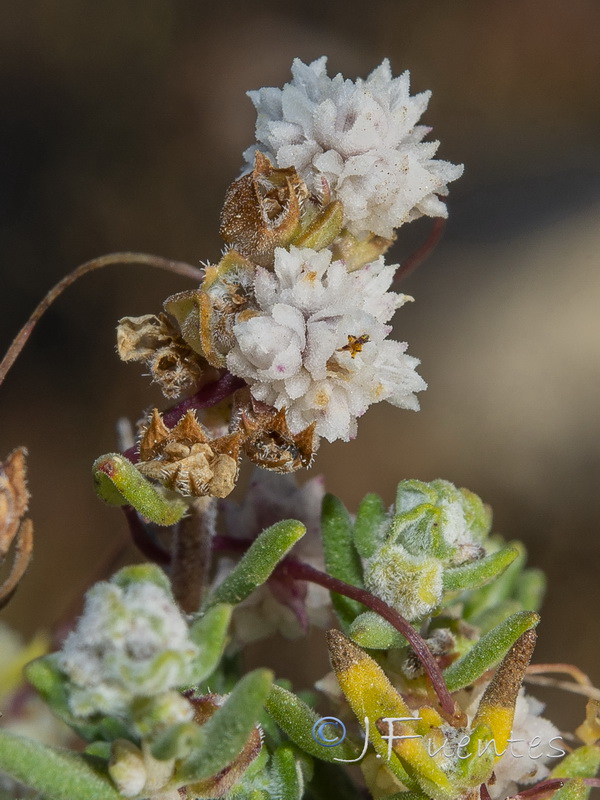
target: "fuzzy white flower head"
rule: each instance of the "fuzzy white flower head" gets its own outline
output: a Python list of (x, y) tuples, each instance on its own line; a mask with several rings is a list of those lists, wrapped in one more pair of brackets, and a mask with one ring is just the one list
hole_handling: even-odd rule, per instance
[(364, 80), (350, 81), (339, 74), (332, 78), (327, 75), (326, 58), (322, 57), (308, 65), (297, 59), (292, 64), (292, 81), (279, 88), (265, 88), (248, 93), (257, 110), (256, 136), (258, 144), (244, 153), (251, 170), (256, 150), (263, 151), (279, 168), (294, 166), (312, 191), (319, 196), (326, 180), (334, 197), (344, 204), (347, 228), (357, 237), (370, 232), (389, 238), (393, 237), (393, 229), (421, 216), (447, 217), (446, 205), (437, 196), (448, 194), (447, 184), (461, 176), (464, 167), (433, 159), (440, 142), (421, 142), (430, 129), (417, 123), (427, 106), (431, 94), (427, 91), (411, 97), (409, 89), (409, 72), (393, 79), (387, 59)]
[(259, 311), (253, 316), (234, 325), (235, 345), (227, 357), (228, 370), (247, 381), (255, 398), (279, 409), (285, 408), (289, 427), (294, 434), (316, 421), (316, 432), (330, 441), (351, 439), (356, 434), (356, 421), (372, 403), (386, 400), (399, 407), (417, 410), (419, 406), (414, 393), (427, 387), (415, 370), (419, 360), (405, 354), (407, 344), (386, 339), (391, 329), (386, 323), (400, 306), (410, 298), (387, 290), (391, 284), (396, 267), (384, 265), (383, 257), (355, 272), (348, 273), (342, 261), (333, 261), (331, 252), (292, 247), (289, 252), (279, 247), (275, 252), (274, 273), (258, 267), (255, 282), (255, 297)]
[(70, 706), (74, 714), (86, 717), (96, 712), (123, 713), (135, 696), (151, 697), (186, 684), (190, 680), (192, 664), (199, 651), (190, 638), (187, 623), (169, 593), (152, 581), (139, 581), (121, 587), (112, 582), (96, 584), (87, 594), (84, 612), (75, 630), (69, 635), (59, 656), (58, 665), (70, 680)]

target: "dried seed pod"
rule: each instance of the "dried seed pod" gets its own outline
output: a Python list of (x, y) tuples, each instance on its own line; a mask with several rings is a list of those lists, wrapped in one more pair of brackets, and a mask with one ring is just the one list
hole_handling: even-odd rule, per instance
[(278, 410), (252, 400), (248, 389), (237, 392), (233, 426), (242, 434), (244, 451), (250, 461), (263, 468), (282, 473), (287, 473), (311, 466), (318, 448), (319, 440), (315, 432), (316, 422), (295, 435), (290, 432), (286, 419), (285, 409)]
[(211, 439), (207, 431), (198, 421), (194, 411), (190, 410), (172, 429), (167, 428), (158, 412), (155, 408), (140, 441), (140, 460), (136, 466), (143, 475), (185, 496), (201, 496), (226, 497), (234, 488), (237, 477), (241, 435), (237, 433)]
[(190, 346), (166, 314), (161, 313), (157, 315), (146, 315), (138, 317), (125, 317), (120, 320), (117, 329), (117, 351), (123, 361), (141, 361), (147, 363), (153, 381), (159, 384), (164, 395), (170, 398), (178, 397), (182, 392), (198, 385), (206, 365), (203, 360)]
[(243, 176), (230, 185), (227, 191), (221, 217), (220, 233), (225, 242), (260, 266), (272, 266), (275, 247), (285, 247), (292, 241), (300, 226), (303, 202), (308, 196), (308, 190), (294, 168), (276, 169), (265, 155), (257, 151), (253, 172)]
[(234, 343), (232, 329), (240, 313), (247, 311), (252, 304), (255, 266), (238, 252), (233, 250), (226, 253), (218, 265), (207, 267), (205, 278), (200, 289), (179, 293), (168, 298), (164, 304), (165, 310), (177, 320), (183, 337), (192, 348), (203, 355), (211, 365), (219, 368), (225, 366), (225, 358)]
[(33, 526), (31, 520), (23, 518), (27, 510), (30, 496), (26, 484), (25, 448), (20, 447), (14, 450), (4, 463), (0, 463), (0, 564), (4, 562), (14, 540), (16, 544), (13, 564), (8, 576), (0, 588), (0, 608), (8, 602), (24, 574), (31, 560), (33, 544)]

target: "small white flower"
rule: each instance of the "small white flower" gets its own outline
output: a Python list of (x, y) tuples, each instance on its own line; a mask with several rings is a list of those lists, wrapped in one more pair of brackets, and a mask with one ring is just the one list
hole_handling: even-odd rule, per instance
[(238, 322), (233, 329), (236, 344), (227, 356), (228, 370), (247, 381), (255, 398), (279, 409), (285, 408), (289, 429), (295, 434), (316, 421), (316, 432), (330, 441), (351, 439), (356, 434), (356, 421), (372, 403), (386, 400), (399, 407), (417, 410), (419, 406), (414, 393), (427, 387), (415, 370), (419, 360), (405, 354), (407, 344), (386, 339), (391, 329), (386, 323), (397, 309), (411, 298), (387, 290), (392, 282), (396, 267), (384, 265), (383, 257), (357, 271), (348, 274), (342, 261), (331, 261), (331, 252), (292, 247), (290, 251), (278, 248), (275, 253), (274, 273), (258, 267), (255, 282), (255, 296), (259, 311), (252, 317)]
[(292, 63), (292, 80), (281, 89), (272, 87), (248, 93), (257, 110), (256, 136), (258, 144), (245, 152), (249, 170), (253, 167), (255, 150), (263, 151), (279, 168), (294, 166), (313, 192), (320, 195), (326, 180), (335, 198), (344, 204), (347, 228), (356, 236), (370, 232), (389, 238), (393, 237), (393, 229), (421, 216), (443, 217), (447, 215), (446, 206), (437, 195), (446, 196), (448, 183), (460, 177), (464, 167), (433, 159), (440, 142), (421, 142), (430, 129), (417, 123), (427, 106), (431, 92), (410, 96), (408, 71), (394, 79), (387, 59), (364, 80), (350, 81), (339, 74), (331, 79), (326, 73), (326, 58), (322, 57), (308, 65), (297, 59)]

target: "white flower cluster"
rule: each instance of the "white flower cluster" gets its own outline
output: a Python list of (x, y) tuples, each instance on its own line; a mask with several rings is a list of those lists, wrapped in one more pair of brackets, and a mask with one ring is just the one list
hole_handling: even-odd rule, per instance
[(150, 697), (184, 685), (190, 681), (192, 664), (199, 651), (190, 639), (186, 622), (173, 599), (165, 589), (150, 581), (139, 581), (122, 587), (112, 583), (99, 583), (88, 592), (84, 612), (75, 630), (69, 635), (59, 656), (58, 665), (70, 680), (69, 702), (72, 712), (77, 716), (87, 717), (95, 713), (123, 713), (135, 696)]
[(418, 410), (415, 393), (427, 387), (415, 370), (419, 360), (405, 354), (407, 344), (386, 339), (391, 329), (387, 324), (396, 309), (410, 299), (405, 295), (387, 291), (392, 282), (396, 266), (386, 266), (381, 258), (357, 271), (348, 273), (342, 261), (332, 261), (332, 252), (292, 247), (289, 252), (279, 247), (275, 254), (274, 273), (258, 267), (254, 289), (258, 312), (234, 325), (235, 345), (227, 357), (228, 370), (247, 381), (255, 398), (279, 409), (285, 408), (289, 429), (295, 434), (316, 421), (316, 432), (330, 441), (353, 438), (356, 432), (356, 420), (373, 403), (386, 400), (399, 407)]
[(256, 128), (257, 144), (245, 152), (249, 170), (253, 167), (255, 150), (263, 152), (280, 168), (293, 166), (315, 194), (321, 195), (326, 181), (334, 197), (344, 204), (346, 226), (356, 237), (371, 233), (392, 239), (394, 228), (421, 216), (446, 217), (446, 206), (437, 196), (448, 194), (447, 184), (461, 176), (464, 167), (433, 159), (440, 142), (422, 142), (430, 128), (417, 124), (428, 103), (429, 91), (411, 97), (409, 90), (409, 72), (393, 79), (388, 61), (384, 60), (365, 80), (350, 81), (339, 74), (332, 78), (327, 75), (326, 58), (322, 57), (308, 65), (296, 58), (292, 68), (293, 79), (281, 89), (272, 87), (248, 93), (258, 112)]

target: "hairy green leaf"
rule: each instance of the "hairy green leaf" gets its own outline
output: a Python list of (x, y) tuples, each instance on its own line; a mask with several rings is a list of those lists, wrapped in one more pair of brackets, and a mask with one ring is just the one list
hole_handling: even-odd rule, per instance
[[(341, 501), (328, 493), (323, 499), (321, 523), (325, 561), (327, 572), (333, 577), (359, 587), (363, 586), (362, 566), (354, 544), (353, 529), (352, 521), (349, 513)], [(346, 628), (356, 616), (364, 610), (362, 604), (331, 591), (332, 604), (342, 623)]]
[(224, 603), (220, 603), (211, 607), (200, 617), (193, 622), (190, 628), (190, 638), (199, 646), (199, 653), (194, 666), (194, 684), (204, 680), (217, 668), (226, 643), (227, 632), (233, 609), (231, 605)]
[(443, 588), (445, 592), (463, 591), (469, 589), (474, 589), (484, 585), (498, 577), (518, 556), (519, 552), (515, 547), (507, 546), (498, 551), (478, 560), (459, 566), (446, 569), (443, 578)]
[(292, 547), (306, 533), (306, 528), (301, 522), (294, 520), (286, 520), (277, 523), (262, 532), (255, 540), (232, 571), (210, 596), (207, 602), (207, 608), (220, 603), (237, 604), (246, 598), (256, 588), (266, 582), (278, 564), (287, 554)]
[(355, 618), (350, 627), (349, 634), (354, 641), (362, 647), (369, 649), (386, 649), (404, 647), (408, 641), (397, 630), (393, 625), (373, 611), (366, 611)]
[(273, 685), (271, 692), (265, 706), (267, 711), (288, 736), (301, 750), (318, 759), (333, 762), (337, 759), (354, 759), (358, 754), (355, 747), (346, 739), (340, 744), (330, 747), (320, 744), (313, 736), (313, 727), (320, 717), (294, 694), (277, 685)]
[(156, 487), (142, 475), (130, 461), (120, 454), (111, 453), (100, 457), (93, 463), (93, 474), (97, 494), (109, 504), (118, 506), (129, 505), (150, 521), (160, 526), (170, 526), (179, 521), (187, 511), (188, 505), (180, 498), (169, 498), (164, 491)]
[(19, 782), (41, 793), (48, 800), (121, 800), (121, 795), (113, 785), (105, 770), (105, 764), (97, 758), (54, 748), (0, 729), (0, 771), (5, 772)]
[(256, 724), (261, 711), (270, 693), (273, 677), (269, 670), (259, 669), (244, 676), (235, 687), (225, 702), (201, 728), (204, 738), (204, 743), (192, 752), (189, 757), (182, 762), (175, 776), (176, 781), (180, 783), (195, 783), (214, 776), (234, 760), (242, 750)]
[(384, 528), (387, 518), (386, 509), (382, 499), (377, 494), (371, 493), (365, 496), (359, 505), (354, 524), (354, 542), (357, 551), (362, 558), (369, 558), (375, 554), (383, 539)]
[(539, 616), (532, 612), (521, 611), (513, 615), (480, 638), (466, 654), (447, 668), (443, 674), (448, 689), (453, 692), (470, 685), (485, 672), (499, 662), (522, 634), (539, 623)]

